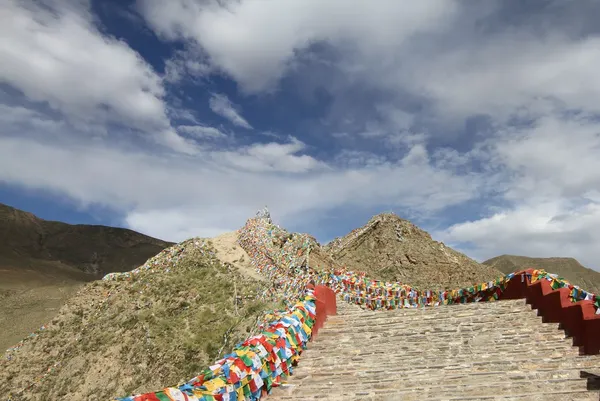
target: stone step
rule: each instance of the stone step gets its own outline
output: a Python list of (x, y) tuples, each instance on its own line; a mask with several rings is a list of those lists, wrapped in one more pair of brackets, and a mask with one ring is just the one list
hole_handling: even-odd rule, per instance
[[(333, 320), (337, 317), (343, 316), (345, 322), (356, 324), (373, 324), (378, 322), (385, 323), (400, 321), (409, 322), (416, 324), (428, 324), (440, 322), (439, 324), (445, 323), (449, 320), (458, 322), (485, 321), (516, 320), (525, 317), (532, 322), (541, 322), (542, 318), (537, 315), (537, 311), (528, 309), (518, 309), (520, 310), (503, 311), (501, 312), (492, 310), (482, 311), (464, 311), (461, 313), (449, 313), (441, 311), (435, 313), (427, 314), (404, 310), (385, 312), (375, 312), (350, 316), (342, 314), (330, 316), (328, 320)], [(445, 307), (437, 307), (436, 309), (444, 309)], [(446, 307), (452, 309), (453, 307)]]
[(572, 342), (556, 324), (543, 324), (541, 318), (522, 300), (387, 311), (369, 311), (340, 302), (337, 315), (330, 317), (315, 339), (303, 353), (300, 363), (288, 381), (289, 387), (275, 389), (269, 400), (280, 400), (328, 399), (333, 400), (501, 400), (598, 400), (598, 395), (588, 390), (588, 378), (581, 373), (587, 371), (600, 371), (600, 357), (580, 356), (578, 348), (571, 346)]
[(358, 381), (365, 384), (373, 382), (380, 384), (401, 382), (406, 384), (417, 383), (424, 385), (436, 385), (441, 382), (446, 384), (459, 383), (481, 384), (482, 381), (492, 382), (500, 377), (504, 380), (543, 380), (566, 379), (581, 379), (581, 369), (565, 367), (561, 370), (525, 371), (503, 371), (499, 370), (482, 372), (473, 372), (460, 370), (454, 371), (442, 371), (435, 374), (424, 374), (416, 371), (378, 372), (340, 370), (336, 369), (328, 370), (318, 369), (299, 372), (294, 375), (294, 382), (305, 382), (308, 378), (312, 384), (321, 382), (342, 384), (346, 382), (352, 383)]
[(482, 321), (466, 323), (451, 323), (447, 325), (439, 324), (419, 325), (411, 324), (401, 321), (391, 323), (366, 325), (366, 322), (362, 324), (353, 324), (347, 321), (344, 325), (334, 322), (326, 322), (327, 324), (332, 323), (319, 331), (319, 336), (322, 338), (332, 335), (336, 336), (344, 334), (367, 336), (375, 336), (389, 332), (397, 334), (403, 334), (414, 337), (421, 334), (448, 335), (462, 332), (470, 334), (478, 332), (487, 332), (491, 335), (509, 334), (520, 335), (530, 334), (534, 333), (562, 335), (563, 338), (566, 337), (564, 331), (558, 329), (558, 325), (548, 324), (548, 327), (540, 327), (542, 322), (533, 322), (523, 319), (519, 322), (503, 321), (506, 326), (497, 327), (500, 322), (492, 321)]
[(522, 348), (513, 344), (509, 345), (501, 345), (492, 350), (490, 346), (485, 345), (474, 347), (463, 346), (447, 347), (430, 347), (427, 352), (417, 348), (408, 348), (384, 344), (372, 345), (341, 344), (326, 348), (313, 349), (305, 351), (304, 357), (312, 356), (315, 361), (331, 358), (337, 359), (341, 356), (349, 361), (370, 359), (382, 361), (391, 360), (394, 354), (406, 362), (409, 360), (418, 361), (422, 359), (429, 360), (471, 360), (475, 359), (486, 360), (495, 355), (499, 357), (513, 359), (521, 356), (531, 358), (548, 358), (552, 357), (573, 358), (580, 356), (578, 348), (558, 343), (556, 345), (548, 344), (537, 345), (533, 347)]
[(547, 338), (552, 341), (557, 340), (563, 341), (568, 338), (563, 331), (557, 330), (535, 330), (535, 327), (529, 328), (522, 328), (516, 327), (493, 329), (493, 325), (488, 325), (477, 328), (467, 327), (457, 327), (449, 329), (437, 328), (426, 328), (420, 329), (416, 327), (411, 330), (400, 326), (378, 327), (374, 325), (372, 330), (348, 327), (341, 330), (331, 327), (319, 330), (319, 340), (315, 343), (322, 342), (329, 342), (338, 339), (342, 342), (347, 342), (351, 340), (359, 340), (367, 342), (372, 341), (405, 339), (404, 342), (408, 343), (424, 339), (437, 338), (441, 339), (482, 337), (493, 339), (512, 338), (516, 340), (520, 340), (528, 338), (534, 340), (543, 340)]
[(574, 400), (581, 401), (599, 401), (598, 395), (585, 390), (555, 391), (546, 391), (528, 392), (524, 394), (513, 394), (506, 396), (491, 394), (478, 396), (474, 397), (461, 395), (456, 396), (450, 395), (434, 395), (426, 398), (419, 395), (415, 395), (410, 398), (405, 395), (395, 396), (393, 394), (374, 396), (355, 395), (351, 396), (342, 396), (330, 394), (307, 394), (300, 397), (296, 395), (291, 395), (278, 388), (267, 398), (271, 401), (298, 400), (316, 400), (339, 401), (395, 401), (399, 400), (406, 401), (421, 401), (425, 400), (430, 401), (481, 401), (485, 400), (510, 401), (570, 401)]
[[(381, 316), (360, 318), (354, 319), (347, 318), (343, 315), (330, 317), (326, 322), (331, 322), (332, 327), (338, 327), (342, 325), (349, 327), (361, 327), (365, 329), (381, 325), (385, 326), (402, 325), (405, 327), (426, 327), (430, 326), (437, 327), (453, 327), (453, 325), (465, 325), (465, 326), (481, 324), (511, 323), (511, 325), (524, 326), (538, 325), (542, 322), (542, 318), (537, 316), (534, 311), (526, 311), (513, 312), (501, 315), (489, 314), (474, 314), (470, 316), (456, 317), (445, 315), (441, 315), (435, 319), (422, 319), (417, 316), (412, 316), (401, 313), (391, 313), (388, 318)], [(549, 324), (550, 327), (557, 329), (559, 324)]]
[(405, 400), (425, 400), (447, 396), (458, 397), (488, 397), (495, 394), (501, 394), (505, 396), (536, 393), (545, 389), (552, 389), (553, 393), (559, 392), (568, 393), (585, 390), (587, 386), (586, 379), (527, 380), (498, 381), (479, 383), (439, 383), (435, 385), (420, 385), (412, 383), (400, 382), (389, 383), (363, 382), (353, 383), (347, 382), (315, 383), (310, 382), (297, 386), (293, 391), (302, 394), (303, 398), (308, 397), (312, 394), (319, 395), (334, 393), (338, 396), (353, 397), (376, 397)]
[[(494, 344), (498, 346), (519, 344), (519, 346), (525, 348), (538, 345), (542, 341), (548, 346), (555, 346), (567, 349), (573, 341), (565, 337), (564, 333), (540, 334), (535, 332), (516, 335), (503, 333), (501, 331), (491, 332), (487, 332), (442, 334), (428, 333), (420, 334), (416, 336), (400, 334), (394, 332), (384, 333), (378, 333), (371, 335), (366, 334), (362, 337), (350, 334), (342, 335), (332, 335), (328, 333), (315, 342), (309, 343), (308, 349), (326, 349), (337, 346), (349, 346), (370, 345), (382, 347), (390, 346), (401, 349), (411, 349), (418, 348), (425, 344), (432, 346), (437, 349), (453, 348), (464, 345), (474, 347)], [(432, 340), (437, 342), (432, 344)]]
[(370, 396), (387, 394), (402, 395), (402, 399), (418, 392), (421, 397), (425, 399), (446, 394), (456, 396), (460, 394), (467, 396), (478, 396), (499, 393), (503, 395), (517, 394), (534, 391), (541, 389), (551, 388), (556, 391), (574, 391), (586, 389), (588, 380), (579, 378), (568, 378), (566, 379), (495, 381), (474, 383), (473, 382), (463, 383), (458, 382), (450, 383), (443, 382), (432, 385), (405, 381), (383, 382), (375, 380), (368, 381), (343, 381), (319, 382), (308, 381), (297, 387), (296, 391), (306, 394), (317, 393), (323, 394), (332, 391), (342, 395), (361, 395)]
[(358, 358), (346, 357), (342, 355), (333, 356), (328, 358), (319, 356), (301, 359), (301, 363), (307, 362), (304, 366), (300, 364), (297, 370), (307, 367), (318, 370), (340, 367), (340, 370), (348, 372), (362, 371), (371, 372), (384, 372), (388, 370), (397, 371), (399, 370), (433, 374), (449, 371), (481, 372), (492, 371), (555, 370), (561, 370), (570, 368), (591, 369), (598, 368), (600, 364), (597, 357), (579, 357), (565, 358), (562, 354), (558, 353), (551, 357), (536, 355), (518, 354), (512, 358), (508, 358), (504, 355), (492, 353), (488, 358), (455, 358), (441, 359), (425, 355), (417, 360), (410, 360), (400, 355), (392, 355), (386, 359), (381, 355), (365, 356)]
[(537, 310), (533, 310), (526, 306), (522, 306), (509, 309), (495, 310), (496, 309), (470, 310), (465, 309), (461, 306), (442, 306), (433, 308), (413, 309), (404, 309), (389, 311), (363, 311), (359, 313), (351, 314), (339, 313), (350, 321), (358, 321), (366, 319), (392, 319), (401, 316), (407, 319), (426, 321), (431, 321), (443, 318), (443, 319), (450, 318), (462, 319), (467, 317), (486, 316), (493, 317), (514, 315), (517, 314), (529, 313), (533, 316), (542, 318), (538, 314)]
[[(361, 361), (376, 361), (381, 363), (397, 359), (405, 364), (410, 361), (417, 362), (422, 360), (433, 361), (469, 361), (476, 360), (485, 361), (491, 359), (504, 358), (508, 361), (524, 357), (530, 360), (535, 359), (558, 357), (571, 360), (580, 356), (579, 351), (571, 347), (544, 347), (540, 346), (536, 349), (522, 350), (518, 347), (503, 347), (493, 350), (488, 347), (472, 348), (460, 347), (445, 349), (432, 347), (429, 353), (416, 349), (408, 350), (389, 347), (377, 347), (371, 346), (364, 348), (354, 346), (345, 348), (338, 346), (337, 348), (323, 351), (306, 352), (304, 358), (311, 356), (315, 362), (328, 359), (335, 360), (345, 358), (348, 362)], [(498, 358), (490, 358), (496, 356)]]
[[(348, 316), (358, 315), (360, 314), (367, 315), (394, 313), (401, 311), (412, 313), (430, 313), (431, 310), (434, 313), (458, 313), (475, 310), (485, 312), (491, 310), (499, 311), (502, 310), (513, 310), (519, 308), (527, 308), (531, 310), (531, 306), (527, 304), (524, 299), (514, 300), (508, 300), (489, 302), (484, 302), (446, 305), (419, 307), (401, 308), (390, 310), (370, 310), (354, 304), (350, 304), (338, 298), (337, 305), (337, 310)], [(442, 308), (448, 308), (448, 310), (441, 312), (437, 311)]]

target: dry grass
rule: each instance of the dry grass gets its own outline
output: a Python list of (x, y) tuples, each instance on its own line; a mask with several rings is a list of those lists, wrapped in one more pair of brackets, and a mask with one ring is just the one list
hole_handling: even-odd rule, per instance
[[(0, 393), (4, 394), (27, 387), (58, 361), (59, 366), (35, 386), (23, 392), (19, 399), (28, 400), (66, 399), (75, 400), (105, 400), (115, 396), (154, 390), (189, 379), (214, 362), (219, 357), (219, 351), (226, 352), (248, 336), (257, 319), (265, 310), (279, 307), (254, 300), (263, 283), (244, 274), (232, 264), (224, 264), (215, 257), (215, 250), (203, 251), (190, 241), (185, 244), (186, 256), (175, 264), (164, 262), (169, 271), (142, 272), (130, 281), (98, 281), (88, 284), (64, 306), (45, 331), (14, 354), (15, 359), (0, 365)], [(234, 294), (243, 298), (236, 306)]]
[(365, 271), (370, 278), (387, 281), (399, 281), (419, 289), (453, 289), (467, 287), (475, 283), (490, 281), (502, 275), (500, 271), (490, 266), (480, 264), (464, 255), (432, 239), (430, 235), (408, 221), (393, 214), (382, 214), (373, 217), (364, 230), (358, 230), (328, 244), (324, 247), (336, 261), (355, 271)]

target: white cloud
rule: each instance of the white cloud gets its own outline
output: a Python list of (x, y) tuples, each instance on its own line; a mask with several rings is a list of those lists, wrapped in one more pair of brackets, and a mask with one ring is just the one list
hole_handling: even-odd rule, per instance
[[(474, 176), (456, 176), (429, 163), (422, 147), (398, 164), (385, 163), (347, 168), (335, 167), (302, 153), (306, 145), (292, 138), (289, 143), (256, 144), (234, 150), (203, 152), (194, 156), (151, 154), (119, 148), (102, 142), (73, 144), (66, 140), (44, 142), (20, 137), (0, 136), (0, 182), (32, 188), (40, 188), (64, 194), (84, 205), (99, 204), (126, 215), (126, 221), (134, 229), (169, 240), (180, 240), (190, 235), (207, 235), (239, 228), (248, 217), (267, 202), (278, 220), (286, 224), (301, 221), (307, 216), (345, 205), (364, 207), (372, 205), (374, 198), (424, 213), (431, 212), (473, 197)], [(33, 129), (24, 123), (24, 129)]]
[(220, 219), (220, 221), (208, 221), (206, 214), (193, 209), (176, 208), (178, 209), (139, 211), (130, 212), (126, 217), (126, 224), (131, 227), (140, 232), (151, 233), (158, 237), (162, 236), (171, 240), (176, 241), (182, 240), (199, 236), (206, 237), (214, 237), (225, 232), (233, 231), (232, 224), (237, 217), (240, 225), (244, 216), (235, 216), (234, 218), (230, 215), (227, 220)]
[(354, 2), (351, 7), (346, 0), (332, 0), (325, 2), (317, 0), (200, 2), (181, 0), (166, 2), (158, 0), (143, 0), (138, 2), (140, 10), (152, 28), (166, 39), (174, 40), (180, 38), (188, 39), (201, 46), (210, 56), (212, 63), (239, 82), (245, 90), (253, 92), (272, 88), (292, 65), (296, 53), (305, 49), (315, 42), (325, 40), (338, 44), (353, 42), (373, 55), (392, 46), (399, 46), (412, 35), (423, 30), (437, 30), (456, 10), (456, 3), (451, 0), (432, 0), (407, 3), (390, 0), (380, 1), (376, 6), (367, 2)]
[(166, 60), (165, 65), (165, 77), (166, 81), (172, 84), (178, 83), (188, 78), (196, 79), (205, 78), (213, 72), (213, 68), (210, 65), (204, 58), (201, 51), (191, 49), (186, 51), (179, 51), (170, 59)]
[[(408, 170), (433, 165), (443, 171), (460, 171), (477, 176), (473, 191), (492, 201), (493, 216), (454, 226), (442, 234), (450, 241), (471, 243), (472, 254), (489, 257), (502, 253), (553, 255), (557, 253), (575, 256), (593, 265), (600, 255), (595, 244), (600, 238), (590, 232), (597, 223), (600, 187), (600, 130), (598, 125), (600, 86), (596, 71), (600, 61), (600, 37), (574, 3), (553, 2), (530, 18), (509, 20), (520, 7), (503, 2), (486, 2), (472, 7), (455, 2), (384, 2), (347, 7), (347, 2), (264, 2), (245, 0), (221, 6), (178, 1), (167, 3), (141, 1), (141, 8), (149, 24), (168, 39), (185, 39), (203, 47), (213, 64), (237, 81), (246, 92), (274, 91), (280, 78), (303, 67), (301, 54), (313, 44), (326, 42), (333, 50), (331, 82), (315, 80), (307, 70), (306, 84), (326, 87), (336, 103), (347, 106), (351, 85), (379, 91), (387, 101), (373, 107), (381, 119), (373, 121), (356, 121), (358, 136), (409, 150), (400, 163)], [(434, 142), (434, 135), (462, 135), (467, 117), (487, 115), (491, 124), (487, 139), (478, 132), (464, 144), (466, 152), (441, 147), (428, 152), (424, 146)], [(372, 166), (385, 178), (386, 162), (364, 152), (345, 152), (340, 164)], [(363, 184), (364, 168), (351, 171), (359, 187)], [(433, 132), (413, 131), (414, 125), (425, 122)], [(373, 199), (394, 197), (392, 190), (380, 195), (375, 189)], [(347, 140), (351, 134), (344, 130), (338, 137)], [(427, 193), (422, 183), (418, 194)], [(345, 80), (335, 79), (335, 72)]]
[(164, 92), (161, 79), (147, 62), (124, 42), (102, 34), (94, 25), (87, 3), (72, 1), (68, 2), (48, 1), (44, 4), (15, 0), (6, 0), (0, 6), (0, 35), (3, 39), (0, 43), (0, 82), (8, 84), (22, 92), (29, 100), (43, 103), (60, 112), (75, 124), (85, 125), (91, 123), (119, 123), (153, 134), (159, 143), (188, 153), (194, 147), (174, 132), (166, 115), (163, 98)]
[(293, 137), (291, 142), (287, 144), (272, 143), (262, 144), (255, 144), (238, 150), (234, 152), (226, 152), (218, 156), (223, 157), (232, 165), (245, 171), (260, 172), (265, 172), (272, 171), (276, 172), (299, 173), (308, 172), (314, 170), (322, 170), (327, 168), (326, 164), (318, 161), (309, 155), (298, 155), (296, 154), (305, 149), (305, 145)]
[(499, 199), (509, 204), (482, 219), (456, 224), (437, 234), (449, 243), (463, 244), (472, 255), (485, 259), (502, 254), (514, 254), (545, 257), (556, 256), (572, 256), (592, 268), (600, 269), (600, 250), (597, 245), (600, 241), (600, 233), (597, 229), (600, 219), (600, 160), (597, 155), (600, 151), (600, 127), (594, 119), (584, 115), (572, 115), (561, 119), (552, 114), (540, 118), (530, 127), (522, 129), (507, 129), (494, 138), (489, 162), (496, 165), (495, 181), (499, 184), (494, 188), (503, 196)]
[(502, 133), (495, 146), (499, 157), (497, 161), (515, 174), (510, 191), (507, 195), (511, 199), (521, 199), (533, 196), (547, 196), (559, 198), (567, 198), (581, 196), (591, 189), (600, 189), (600, 125), (594, 117), (583, 114), (560, 118), (554, 114), (539, 118), (530, 129), (520, 130), (507, 128)]
[[(526, 25), (499, 23), (495, 29), (485, 29), (511, 5), (500, 2), (486, 2), (473, 6), (450, 0), (413, 2), (381, 1), (375, 5), (356, 1), (351, 8), (346, 1), (291, 0), (282, 2), (271, 2), (247, 0), (231, 2), (213, 2), (138, 0), (139, 8), (151, 27), (167, 40), (183, 39), (205, 50), (212, 64), (236, 80), (244, 90), (251, 92), (273, 90), (284, 75), (297, 68), (303, 52), (315, 43), (326, 42), (334, 47), (336, 53), (335, 69), (349, 81), (362, 82), (403, 98), (408, 94), (432, 103), (433, 108), (426, 111), (456, 124), (469, 115), (485, 113), (504, 118), (526, 106), (535, 98), (554, 98), (571, 106), (587, 110), (600, 111), (597, 100), (600, 93), (600, 84), (595, 77), (595, 66), (600, 63), (600, 38), (592, 35), (577, 38), (572, 25), (583, 17), (561, 24), (553, 14), (546, 17), (553, 24)], [(554, 4), (535, 16), (539, 20), (554, 9), (566, 16), (574, 17)], [(398, 124), (410, 123), (410, 116), (397, 113)], [(330, 88), (343, 97), (345, 88), (337, 88), (333, 82)]]
[(580, 206), (564, 202), (548, 201), (546, 202), (529, 202), (480, 220), (453, 225), (445, 233), (438, 233), (439, 237), (450, 243), (465, 244), (470, 254), (483, 260), (502, 254), (512, 254), (536, 257), (575, 257), (585, 266), (599, 270), (600, 251), (597, 245), (600, 241), (600, 234), (597, 229), (600, 223), (600, 203), (590, 202)]
[(229, 136), (218, 129), (213, 127), (196, 125), (192, 126), (181, 125), (183, 126), (178, 126), (178, 130), (184, 133), (189, 134), (199, 139), (225, 139)]
[(545, 38), (535, 37), (525, 32), (516, 31), (450, 49), (440, 49), (434, 54), (416, 54), (411, 60), (410, 66), (382, 71), (377, 76), (380, 85), (393, 83), (414, 93), (420, 91), (435, 102), (437, 113), (461, 118), (480, 113), (490, 114), (498, 119), (504, 119), (530, 105), (535, 99), (553, 99), (573, 109), (600, 112), (600, 107), (596, 101), (600, 93), (600, 82), (594, 78), (596, 74), (594, 66), (600, 63), (600, 37), (577, 39), (569, 38), (556, 33)]
[(212, 111), (221, 116), (227, 119), (232, 123), (237, 126), (242, 127), (248, 129), (252, 129), (252, 127), (239, 113), (236, 108), (231, 102), (226, 95), (220, 94), (213, 94), (209, 101), (209, 105)]

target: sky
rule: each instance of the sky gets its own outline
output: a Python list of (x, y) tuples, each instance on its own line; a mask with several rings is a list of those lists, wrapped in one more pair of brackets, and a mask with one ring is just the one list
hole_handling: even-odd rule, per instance
[(450, 0), (392, 1), (326, 0), (102, 0), (2, 0), (0, 10), (0, 202), (35, 213), (42, 218), (68, 222), (126, 227), (167, 240), (178, 241), (195, 236), (212, 236), (238, 228), (267, 204), (275, 221), (291, 231), (311, 232), (322, 244), (366, 223), (373, 214), (392, 211), (430, 232), (432, 236), (480, 261), (502, 254), (575, 257), (585, 265), (600, 271), (600, 88), (600, 23), (600, 0), (493, 0), (474, 2)]

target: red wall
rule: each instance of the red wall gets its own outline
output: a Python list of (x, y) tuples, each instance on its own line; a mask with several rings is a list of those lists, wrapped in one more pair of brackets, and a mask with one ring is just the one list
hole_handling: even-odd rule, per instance
[(600, 315), (596, 315), (592, 301), (579, 301), (573, 304), (569, 298), (570, 289), (564, 288), (553, 290), (549, 281), (542, 279), (532, 284), (526, 274), (532, 274), (533, 268), (516, 273), (511, 280), (499, 299), (518, 299), (525, 298), (527, 303), (538, 310), (538, 315), (542, 316), (544, 322), (559, 323), (568, 335), (573, 338), (573, 345), (581, 347), (582, 352), (586, 354), (598, 354), (600, 350)]

